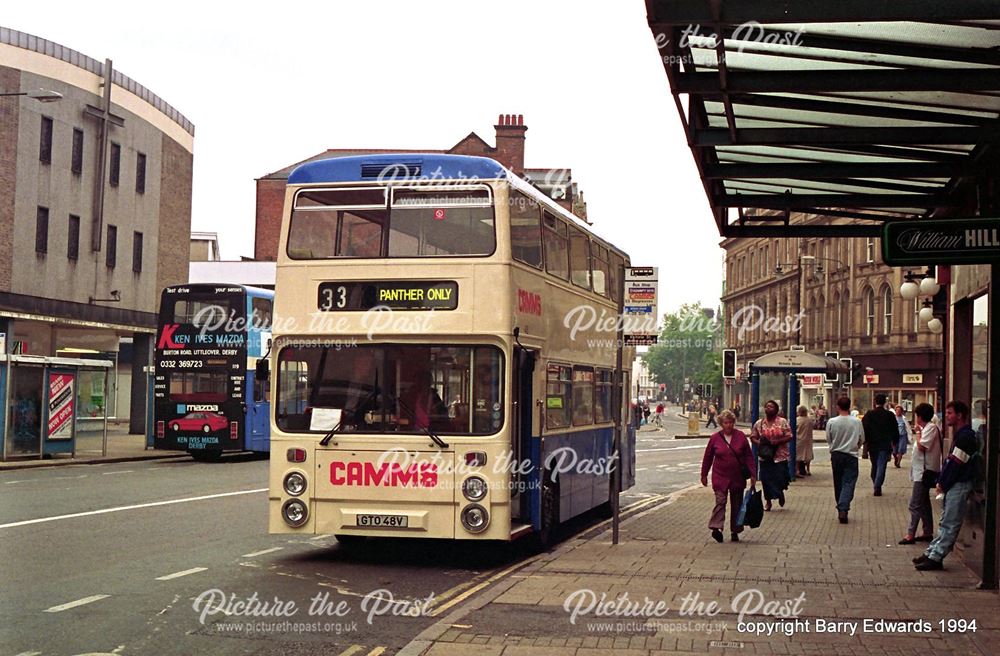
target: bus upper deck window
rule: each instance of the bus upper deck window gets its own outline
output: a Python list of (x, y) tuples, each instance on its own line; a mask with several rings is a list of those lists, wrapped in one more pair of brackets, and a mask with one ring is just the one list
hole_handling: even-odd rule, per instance
[(490, 189), (477, 187), (471, 189), (437, 188), (417, 189), (393, 188), (388, 250), (390, 257), (414, 257), (464, 255), (490, 255), (495, 249), (494, 214)]

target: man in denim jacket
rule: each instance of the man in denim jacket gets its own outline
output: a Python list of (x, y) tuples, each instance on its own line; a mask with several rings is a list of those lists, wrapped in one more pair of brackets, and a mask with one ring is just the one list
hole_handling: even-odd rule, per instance
[(953, 445), (939, 475), (937, 490), (944, 493), (944, 507), (937, 534), (923, 555), (914, 559), (916, 569), (922, 571), (943, 569), (943, 560), (953, 548), (964, 519), (968, 495), (975, 487), (978, 468), (978, 460), (981, 456), (979, 442), (970, 424), (970, 410), (963, 401), (952, 401), (946, 405), (945, 421), (954, 431)]

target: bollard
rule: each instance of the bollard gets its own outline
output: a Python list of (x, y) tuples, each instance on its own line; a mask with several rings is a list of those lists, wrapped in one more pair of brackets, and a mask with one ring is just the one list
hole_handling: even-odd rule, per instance
[(688, 436), (695, 436), (700, 435), (700, 418), (697, 414), (693, 413), (688, 416)]

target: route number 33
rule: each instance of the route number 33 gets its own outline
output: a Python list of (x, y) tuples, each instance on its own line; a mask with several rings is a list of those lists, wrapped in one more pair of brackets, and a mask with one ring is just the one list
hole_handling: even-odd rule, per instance
[(347, 301), (346, 295), (347, 291), (345, 286), (337, 286), (336, 288), (326, 287), (321, 290), (321, 300), (320, 309), (324, 311), (330, 311), (334, 309), (342, 309), (346, 307)]

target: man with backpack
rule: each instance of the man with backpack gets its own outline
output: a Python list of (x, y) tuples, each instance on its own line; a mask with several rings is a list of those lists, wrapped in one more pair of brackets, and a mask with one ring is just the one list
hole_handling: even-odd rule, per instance
[(943, 560), (953, 548), (965, 517), (967, 499), (978, 481), (982, 467), (981, 445), (970, 424), (970, 409), (963, 401), (951, 401), (946, 406), (945, 421), (954, 431), (953, 445), (938, 477), (937, 491), (944, 494), (944, 506), (937, 534), (924, 553), (913, 560), (918, 571), (943, 570)]

